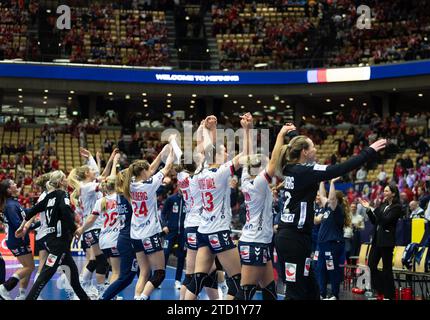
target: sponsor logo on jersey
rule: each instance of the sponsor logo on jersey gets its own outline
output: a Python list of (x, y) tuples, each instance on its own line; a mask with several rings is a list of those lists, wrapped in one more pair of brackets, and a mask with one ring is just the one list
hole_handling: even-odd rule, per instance
[(243, 260), (249, 260), (250, 258), (250, 246), (240, 246), (240, 255)]
[(309, 276), (311, 261), (313, 260), (310, 258), (306, 258), (305, 262), (304, 275), (305, 277)]
[(145, 250), (149, 250), (153, 248), (152, 244), (150, 240), (150, 238), (147, 238), (143, 240), (143, 246)]
[(284, 184), (285, 188), (290, 190), (294, 189), (294, 177), (286, 176), (285, 178), (285, 182)]
[(219, 243), (219, 239), (217, 235), (209, 235), (208, 237), (210, 245), (213, 247), (211, 248), (217, 249), (215, 248), (220, 248), (221, 246), (220, 241)]
[(58, 257), (56, 255), (50, 254), (49, 254), (46, 261), (46, 265), (50, 267), (53, 267)]
[(187, 241), (189, 245), (196, 245), (196, 233), (187, 233)]
[(285, 263), (285, 269), (286, 281), (291, 282), (296, 282), (296, 273), (297, 265), (292, 263)]
[(319, 251), (315, 251), (313, 258), (314, 261), (318, 261)]
[(326, 171), (327, 165), (325, 165), (315, 164), (313, 168), (314, 170), (319, 171)]
[(292, 223), (294, 222), (294, 218), (295, 214), (286, 213), (282, 213), (281, 216), (281, 221), (285, 222), (286, 223)]
[(328, 259), (330, 260), (326, 260), (326, 266), (327, 270), (334, 270), (334, 264), (332, 259)]
[(70, 200), (68, 198), (64, 198), (64, 201), (65, 205), (70, 206)]

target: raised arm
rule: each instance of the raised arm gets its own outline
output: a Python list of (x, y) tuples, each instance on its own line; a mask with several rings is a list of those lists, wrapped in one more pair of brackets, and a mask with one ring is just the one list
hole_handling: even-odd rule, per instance
[(169, 153), (171, 150), (172, 149), (170, 145), (168, 144), (166, 144), (163, 148), (162, 150), (153, 161), (150, 165), (149, 169), (151, 177), (154, 174), (160, 165), (165, 154)]
[(338, 203), (336, 195), (335, 182), (339, 180), (340, 178), (339, 176), (338, 178), (332, 179), (330, 182), (330, 186), (328, 199), (328, 203), (329, 207), (333, 210), (336, 208)]
[(328, 200), (325, 187), (325, 184), (322, 180), (319, 185), (319, 194), (322, 206), (323, 207), (325, 206)]
[(286, 135), (296, 130), (296, 128), (292, 123), (288, 123), (282, 127), (277, 136), (276, 142), (274, 147), (272, 151), (271, 157), (267, 166), (266, 170), (269, 175), (269, 176), (273, 177), (275, 175), (276, 171), (276, 167), (279, 160), (280, 155), (282, 147), (284, 144), (284, 140)]
[(175, 156), (174, 155), (173, 148), (171, 148), (168, 156), (164, 167), (161, 171), (165, 177), (168, 174), (171, 169), (172, 169)]
[(112, 166), (110, 174), (111, 177), (116, 177), (117, 173), (117, 165), (119, 161), (120, 157), (120, 155), (118, 152), (114, 157), (112, 164)]
[(112, 169), (113, 160), (115, 156), (120, 154), (120, 152), (118, 148), (115, 148), (111, 154), (109, 159), (104, 169), (104, 170), (101, 175), (104, 177), (107, 177), (109, 173), (113, 168)]
[(384, 149), (386, 146), (387, 141), (384, 139), (380, 139), (372, 144), (370, 147), (367, 147), (362, 150), (359, 155), (351, 157), (350, 159), (342, 163), (334, 165), (329, 166), (321, 165), (316, 164), (311, 172), (313, 180), (317, 182), (328, 180), (341, 176), (353, 170), (358, 168), (365, 163), (376, 158), (377, 152)]

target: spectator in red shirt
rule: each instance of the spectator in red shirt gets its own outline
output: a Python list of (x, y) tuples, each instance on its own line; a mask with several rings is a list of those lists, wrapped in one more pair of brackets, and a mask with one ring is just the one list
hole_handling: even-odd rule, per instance
[(53, 170), (59, 170), (59, 160), (57, 156), (53, 161), (52, 160), (51, 166)]

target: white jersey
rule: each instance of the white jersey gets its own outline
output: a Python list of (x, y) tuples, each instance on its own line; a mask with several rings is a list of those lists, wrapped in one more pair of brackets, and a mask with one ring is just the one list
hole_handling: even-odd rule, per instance
[(200, 196), (202, 201), (202, 206), (201, 221), (197, 232), (207, 234), (225, 230), (230, 230), (230, 226), (232, 217), (230, 203), (230, 196), (231, 190), (229, 184), (229, 178), (233, 176), (234, 170), (231, 160), (221, 166), (217, 169), (204, 169), (198, 176), (197, 180), (200, 192)]
[[(191, 211), (194, 205), (194, 200), (191, 189), (192, 178), (187, 172), (181, 172), (177, 174), (178, 186), (180, 189), (185, 203), (186, 217), (185, 215), (184, 227), (186, 228), (195, 226), (199, 226), (198, 225), (200, 221), (199, 213), (196, 218), (195, 209), (193, 212)], [(195, 186), (194, 191), (195, 193), (197, 191), (198, 198), (200, 198), (200, 194), (197, 183), (194, 183)]]
[[(87, 219), (93, 211), (96, 201), (104, 195), (99, 191), (99, 183), (95, 182), (81, 183), (80, 194), (80, 201), (82, 208), (83, 212), (84, 224)], [(89, 231), (97, 229), (101, 229), (102, 223), (102, 219), (99, 218), (87, 231)]]
[(199, 188), (198, 181), (199, 174), (193, 176), (190, 180), (190, 193), (192, 201), (192, 205), (189, 212), (187, 213), (184, 224), (184, 228), (200, 226), (201, 221), (201, 216), (203, 208), (202, 197), (201, 193)]
[[(43, 238), (46, 234), (47, 223), (45, 214), (44, 212), (40, 212), (39, 215), (40, 226), (37, 230), (36, 237), (35, 236), (36, 241), (37, 241)], [(39, 197), (37, 201), (37, 203), (38, 203), (44, 199), (46, 197), (47, 193), (46, 191), (43, 191), (41, 195)]]
[(131, 221), (131, 230), (130, 235), (132, 239), (141, 240), (161, 232), (161, 228), (160, 219), (158, 213), (156, 191), (161, 186), (164, 176), (162, 172), (158, 172), (149, 179), (145, 181), (133, 182), (130, 185), (131, 204), (133, 209), (133, 213)]
[(118, 215), (119, 215), (117, 208), (118, 201), (118, 197), (116, 193), (114, 193), (105, 197), (106, 201), (104, 210), (102, 210), (102, 206), (103, 198), (98, 199), (93, 210), (92, 214), (100, 217), (101, 221), (103, 222), (99, 236), (99, 243), (100, 249), (108, 249), (117, 247), (118, 236), (121, 228), (122, 228), (122, 222)]
[(271, 178), (267, 175), (266, 171), (261, 172), (255, 179), (252, 179), (246, 167), (244, 167), (242, 172), (241, 183), (246, 209), (246, 222), (243, 228), (240, 241), (261, 243), (268, 244), (272, 242), (273, 232), (272, 194), (269, 184), (271, 182)]

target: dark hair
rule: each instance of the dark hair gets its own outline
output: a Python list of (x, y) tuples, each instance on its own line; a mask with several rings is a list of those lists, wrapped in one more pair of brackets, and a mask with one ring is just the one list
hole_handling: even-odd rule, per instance
[(388, 186), (390, 190), (394, 195), (392, 202), (392, 204), (396, 204), (400, 203), (400, 199), (399, 190), (396, 184), (394, 183), (390, 183), (390, 184), (386, 186)]
[(10, 179), (6, 179), (0, 182), (0, 211), (3, 211), (4, 207), (4, 206), (9, 195), (7, 191), (11, 184), (11, 180)]

